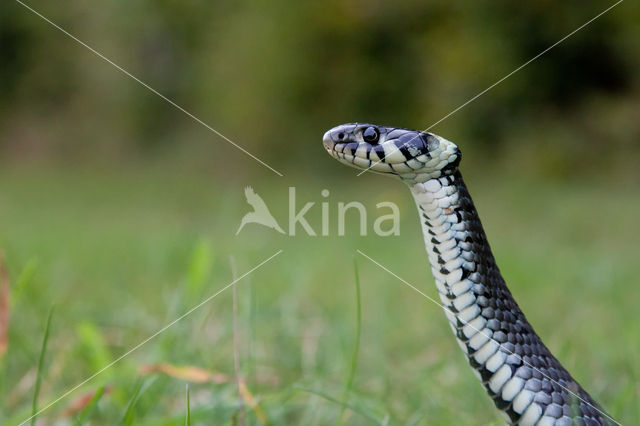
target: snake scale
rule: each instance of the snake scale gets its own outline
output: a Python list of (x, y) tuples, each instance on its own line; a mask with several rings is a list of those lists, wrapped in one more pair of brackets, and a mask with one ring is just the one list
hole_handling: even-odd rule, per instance
[(409, 186), (419, 211), (422, 229), (433, 277), (449, 323), (474, 372), (508, 423), (524, 425), (604, 425), (616, 423), (573, 378), (542, 342), (515, 301), (498, 269), (478, 215), (458, 167), (462, 154), (455, 144), (435, 134), (405, 129), (367, 124), (350, 123), (337, 126), (326, 132), (323, 138), (323, 145), (329, 154), (344, 164), (361, 169), (397, 176)]

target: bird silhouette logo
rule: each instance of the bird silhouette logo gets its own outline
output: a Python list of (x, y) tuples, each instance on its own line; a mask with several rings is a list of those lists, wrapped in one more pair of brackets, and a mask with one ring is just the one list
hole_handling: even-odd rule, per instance
[(255, 210), (246, 214), (245, 214), (236, 233), (237, 236), (245, 225), (251, 223), (256, 223), (274, 229), (283, 234), (285, 233), (270, 212), (262, 198), (254, 191), (252, 187), (246, 187), (244, 192), (248, 204)]

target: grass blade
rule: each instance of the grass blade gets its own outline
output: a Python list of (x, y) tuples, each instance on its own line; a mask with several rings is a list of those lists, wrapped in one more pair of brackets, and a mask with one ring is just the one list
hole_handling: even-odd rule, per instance
[(126, 410), (121, 422), (121, 426), (130, 426), (133, 424), (135, 417), (135, 408), (142, 389), (143, 383), (139, 382), (135, 389), (134, 393), (128, 402)]
[(356, 294), (356, 324), (354, 348), (352, 353), (349, 373), (345, 387), (345, 390), (342, 398), (343, 402), (337, 424), (342, 424), (344, 419), (343, 419), (348, 400), (352, 387), (357, 365), (360, 341), (361, 327), (361, 306), (360, 285), (357, 261), (354, 257), (355, 288)]
[(38, 265), (37, 259), (33, 258), (27, 262), (23, 269), (16, 279), (15, 284), (13, 288), (12, 301), (12, 306), (14, 306), (22, 301), (24, 297), (23, 295), (29, 290), (28, 288), (31, 284), (36, 272)]
[(105, 391), (105, 387), (101, 386), (94, 394), (86, 405), (79, 414), (75, 423), (77, 425), (82, 425), (89, 419), (93, 412), (99, 401), (102, 397)]
[(2, 360), (8, 349), (9, 342), (8, 341), (8, 334), (10, 315), (10, 306), (9, 302), (10, 292), (10, 281), (8, 271), (4, 259), (4, 254), (0, 250), (0, 360)]
[[(239, 346), (238, 321), (238, 305), (237, 286), (232, 286), (233, 304), (233, 351), (234, 363), (235, 379), (238, 390), (238, 398), (239, 400), (237, 416), (237, 422), (238, 426), (245, 426), (246, 422), (245, 423), (244, 401), (242, 396), (241, 387), (242, 379), (240, 375)], [(233, 256), (230, 256), (230, 262), (233, 280), (237, 280), (237, 270), (235, 260)]]
[(213, 265), (213, 257), (211, 245), (206, 241), (200, 241), (194, 248), (189, 260), (187, 280), (187, 299), (188, 303), (192, 303), (192, 300), (199, 297), (204, 286), (210, 277)]
[(189, 386), (190, 385), (186, 384), (186, 415), (185, 424), (186, 426), (190, 426), (190, 409), (189, 390)]
[[(241, 396), (243, 402), (251, 408), (254, 412), (256, 416), (260, 423), (268, 426), (269, 422), (264, 412), (259, 405), (258, 401), (248, 389), (243, 381), (240, 381), (238, 384), (239, 392)], [(244, 417), (242, 420), (244, 421)]]
[(44, 361), (50, 330), (52, 316), (53, 314), (54, 306), (52, 305), (49, 311), (45, 327), (45, 331), (42, 343), (42, 345), (38, 362), (36, 379), (32, 404), (32, 410), (31, 425), (34, 426), (36, 419), (37, 407), (37, 403), (41, 384)]

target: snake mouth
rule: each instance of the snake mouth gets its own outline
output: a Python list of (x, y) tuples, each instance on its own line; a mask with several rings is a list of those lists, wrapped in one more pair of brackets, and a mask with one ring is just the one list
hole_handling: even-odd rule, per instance
[(352, 167), (387, 174), (397, 175), (404, 179), (415, 180), (420, 180), (420, 174), (429, 178), (439, 176), (446, 172), (447, 167), (455, 169), (460, 159), (460, 152), (456, 145), (436, 135), (430, 133), (406, 129), (357, 123), (350, 123), (337, 126), (326, 132), (323, 137), (323, 144), (328, 153), (339, 161)]

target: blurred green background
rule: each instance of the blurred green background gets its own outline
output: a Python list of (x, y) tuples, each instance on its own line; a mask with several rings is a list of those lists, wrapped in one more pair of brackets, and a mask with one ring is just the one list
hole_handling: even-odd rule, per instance
[[(84, 1), (39, 2), (29, 5), (285, 175), (277, 176), (14, 1), (2, 2), (0, 17), (0, 242), (10, 280), (8, 346), (0, 356), (0, 423), (15, 424), (29, 417), (39, 382), (38, 408), (47, 404), (221, 288), (239, 276), (282, 248), (285, 252), (238, 284), (235, 316), (230, 289), (37, 417), (40, 424), (183, 424), (186, 411), (184, 383), (190, 382), (191, 424), (337, 424), (501, 424), (501, 420), (462, 356), (439, 308), (360, 256), (361, 330), (359, 351), (354, 358), (357, 334), (354, 258), (358, 248), (432, 296), (436, 296), (410, 193), (394, 180), (374, 175), (357, 176), (325, 154), (320, 141), (325, 129), (354, 120), (423, 130), (612, 4), (598, 1), (537, 2), (479, 1), (329, 2)], [(457, 143), (463, 151), (462, 167), (503, 273), (517, 300), (547, 344), (609, 413), (626, 425), (640, 422), (638, 242), (640, 238), (640, 4), (627, 0), (431, 130)], [(317, 232), (320, 228), (320, 201), (330, 203), (330, 237), (286, 236), (252, 224), (235, 237), (241, 217), (250, 210), (242, 192), (249, 184), (261, 195), (283, 227), (288, 216), (288, 187), (296, 186), (299, 205), (316, 202), (308, 217)], [(374, 220), (378, 201), (395, 201), (402, 211), (401, 234), (395, 237), (360, 236), (353, 216), (343, 238), (336, 235), (337, 202), (361, 201)], [(145, 365), (197, 368), (225, 376), (199, 383), (192, 373), (149, 373)], [(259, 405), (254, 409), (234, 381), (239, 375)], [(47, 314), (55, 303), (45, 352), (41, 350)], [(105, 392), (93, 410), (87, 398), (104, 385)]]

